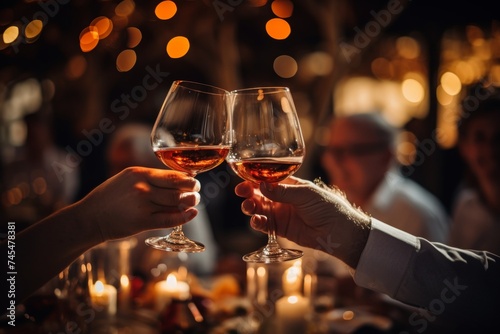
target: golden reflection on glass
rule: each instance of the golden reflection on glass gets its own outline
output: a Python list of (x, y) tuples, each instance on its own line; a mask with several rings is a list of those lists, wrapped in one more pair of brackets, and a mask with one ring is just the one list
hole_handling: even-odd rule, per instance
[(128, 27), (127, 30), (128, 35), (127, 46), (130, 48), (134, 48), (141, 42), (142, 38), (142, 35), (141, 30), (135, 27)]
[(4, 31), (3, 36), (3, 41), (7, 44), (9, 44), (15, 41), (19, 36), (19, 28), (16, 26), (10, 26)]
[(167, 43), (166, 51), (168, 55), (172, 58), (180, 58), (186, 55), (189, 50), (190, 46), (189, 40), (186, 37), (182, 36), (177, 36), (173, 38)]
[(284, 78), (289, 78), (294, 77), (298, 70), (298, 66), (296, 61), (293, 57), (286, 55), (281, 55), (276, 58), (273, 63), (273, 68), (276, 74), (281, 77)]
[(120, 53), (117, 57), (116, 62), (116, 67), (119, 72), (125, 72), (129, 71), (135, 66), (137, 59), (136, 52), (133, 50), (128, 49), (121, 52)]
[(278, 40), (283, 40), (287, 38), (290, 34), (291, 32), (291, 28), (287, 21), (284, 20), (280, 18), (274, 18), (267, 21), (266, 26), (266, 31), (271, 38)]
[(288, 0), (274, 0), (271, 4), (271, 9), (273, 13), (277, 16), (281, 18), (288, 18), (292, 16), (294, 6), (292, 2)]
[(175, 3), (172, 1), (166, 0), (168, 1), (163, 1), (158, 4), (155, 9), (155, 16), (162, 20), (167, 20), (171, 18), (175, 15), (177, 11), (177, 7)]

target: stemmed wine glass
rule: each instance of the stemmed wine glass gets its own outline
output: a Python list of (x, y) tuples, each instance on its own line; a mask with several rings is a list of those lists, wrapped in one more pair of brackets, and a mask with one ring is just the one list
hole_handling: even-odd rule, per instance
[[(193, 177), (200, 173), (214, 168), (224, 161), (229, 150), (228, 129), (230, 113), (229, 106), (229, 92), (220, 88), (191, 81), (178, 80), (173, 82), (158, 115), (151, 134), (151, 144), (154, 152), (161, 162), (172, 169), (184, 172)], [(182, 230), (182, 226), (177, 226), (166, 236), (148, 238), (145, 243), (159, 250), (183, 252), (204, 252), (205, 246), (199, 242), (191, 240), (185, 236)]]
[[(231, 91), (232, 113), (232, 125), (231, 129), (232, 141), (230, 151), (226, 159), (228, 163), (238, 176), (244, 179), (258, 184), (262, 182), (280, 182), (297, 171), (302, 164), (305, 153), (305, 147), (300, 125), (292, 97), (288, 87), (258, 87)], [(299, 250), (285, 249), (279, 245), (276, 238), (274, 218), (272, 214), (267, 217), (268, 221), (268, 240), (267, 245), (259, 250), (247, 254), (242, 258), (247, 262), (272, 263), (287, 261), (300, 258), (304, 252)], [(272, 202), (262, 195), (262, 204), (272, 208)]]

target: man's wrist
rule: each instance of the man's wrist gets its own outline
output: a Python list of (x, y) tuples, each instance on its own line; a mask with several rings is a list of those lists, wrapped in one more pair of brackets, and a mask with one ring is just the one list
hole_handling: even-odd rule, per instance
[(351, 226), (352, 226), (351, 241), (346, 250), (344, 259), (342, 259), (350, 268), (356, 269), (360, 259), (369, 237), (371, 229), (371, 218), (363, 214), (363, 216), (350, 222)]

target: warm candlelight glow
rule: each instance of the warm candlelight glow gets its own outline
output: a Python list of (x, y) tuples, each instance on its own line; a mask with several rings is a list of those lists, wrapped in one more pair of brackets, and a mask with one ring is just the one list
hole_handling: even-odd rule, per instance
[(93, 306), (99, 311), (104, 311), (104, 314), (112, 316), (116, 314), (117, 308), (117, 292), (116, 288), (111, 285), (105, 284), (101, 280), (97, 280), (95, 284), (91, 287), (90, 291), (91, 299)]
[(102, 294), (104, 291), (104, 284), (99, 280), (95, 283), (94, 290), (97, 294)]
[(165, 308), (173, 299), (182, 300), (186, 300), (190, 298), (190, 288), (187, 282), (178, 280), (176, 275), (173, 273), (169, 274), (165, 280), (160, 281), (156, 283), (154, 288), (155, 292), (156, 310), (159, 312)]
[(303, 276), (301, 265), (301, 261), (298, 260), (289, 268), (284, 272), (282, 280), (283, 287), (283, 291), (285, 295), (291, 295), (296, 294), (301, 292)]

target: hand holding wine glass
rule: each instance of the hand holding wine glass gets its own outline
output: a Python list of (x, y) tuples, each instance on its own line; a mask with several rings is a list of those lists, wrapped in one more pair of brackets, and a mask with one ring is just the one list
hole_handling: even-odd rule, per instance
[[(255, 183), (267, 182), (271, 183), (280, 182), (296, 172), (301, 165), (305, 154), (305, 147), (299, 121), (290, 91), (287, 87), (262, 87), (237, 90), (231, 92), (232, 98), (232, 139), (231, 148), (226, 160), (239, 177)], [(269, 229), (267, 245), (261, 249), (244, 256), (243, 259), (248, 262), (273, 263), (296, 259), (302, 256), (302, 251), (281, 248), (276, 239), (274, 218), (272, 214), (267, 217)], [(271, 206), (272, 202), (263, 197), (263, 205)]]
[[(151, 134), (151, 142), (153, 150), (158, 158), (167, 166), (175, 170), (182, 171), (193, 177), (200, 173), (214, 168), (223, 162), (229, 150), (228, 133), (228, 126), (230, 113), (228, 107), (229, 92), (217, 87), (194, 82), (178, 80), (174, 81), (166, 97), (158, 115)], [(204, 245), (185, 236), (182, 230), (182, 226), (176, 226), (169, 235), (147, 239), (146, 243), (155, 248), (167, 251), (200, 252), (205, 249)]]

